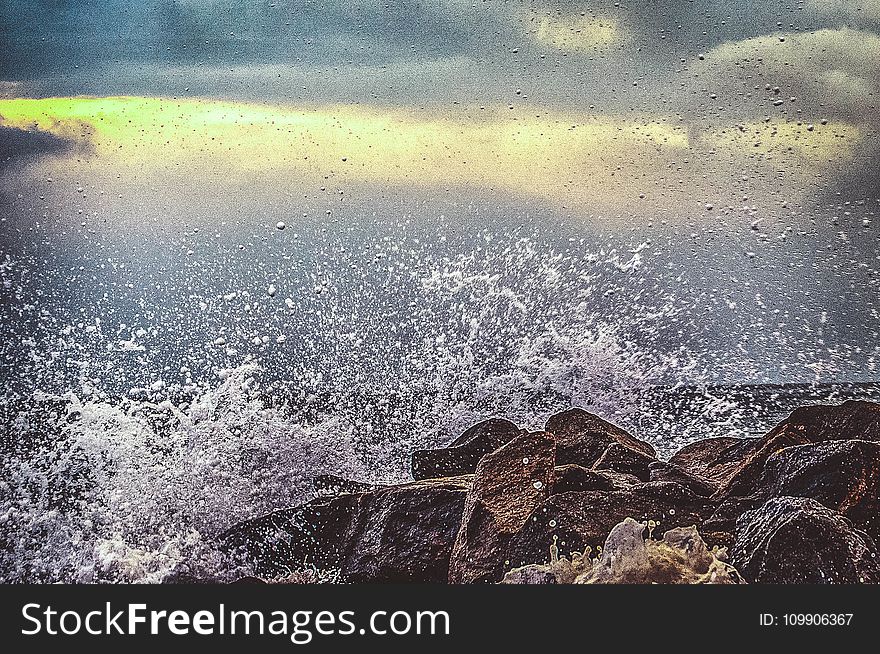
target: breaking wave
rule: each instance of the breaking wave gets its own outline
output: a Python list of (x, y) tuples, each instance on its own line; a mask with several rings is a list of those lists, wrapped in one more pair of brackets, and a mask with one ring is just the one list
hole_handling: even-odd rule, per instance
[[(815, 384), (806, 389), (717, 386), (718, 363), (698, 350), (673, 345), (689, 327), (688, 292), (662, 291), (642, 269), (650, 255), (649, 244), (570, 257), (521, 240), (505, 248), (432, 259), (423, 250), (409, 253), (410, 264), (387, 268), (382, 286), (362, 278), (356, 285), (325, 272), (317, 294), (332, 298), (327, 321), (303, 335), (303, 312), (314, 311), (315, 298), (276, 298), (277, 289), (258, 302), (282, 306), (273, 330), (304, 338), (310, 347), (286, 352), (277, 349), (288, 339), (265, 339), (265, 313), (250, 324), (236, 314), (232, 299), (199, 297), (197, 313), (175, 304), (182, 324), (198, 337), (182, 342), (184, 351), (200, 351), (201, 366), (179, 366), (184, 378), (175, 382), (167, 358), (150, 356), (149, 330), (124, 326), (115, 330), (88, 318), (33, 332), (14, 353), (20, 380), (40, 380), (57, 372), (57, 360), (80, 361), (90, 373), (62, 379), (60, 391), (17, 389), (4, 397), (0, 494), (0, 579), (12, 582), (161, 582), (184, 560), (198, 560), (210, 574), (223, 576), (226, 563), (211, 553), (211, 538), (238, 521), (310, 499), (312, 477), (327, 473), (368, 482), (396, 482), (407, 478), (409, 453), (417, 448), (443, 445), (475, 421), (499, 414), (528, 427), (540, 428), (547, 416), (572, 405), (583, 406), (623, 426), (667, 453), (696, 438), (718, 435), (747, 435), (766, 428), (802, 396), (829, 397), (858, 391)], [(7, 308), (26, 304), (14, 263), (8, 258), (3, 268)], [(95, 371), (108, 366), (124, 367), (128, 388), (119, 387), (117, 374), (102, 380)], [(253, 306), (262, 290), (237, 294)], [(204, 316), (209, 305), (228, 313)]]

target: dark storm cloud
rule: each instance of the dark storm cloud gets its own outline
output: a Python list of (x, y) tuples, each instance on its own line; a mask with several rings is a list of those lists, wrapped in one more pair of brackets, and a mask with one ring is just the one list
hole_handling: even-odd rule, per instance
[(75, 145), (70, 142), (57, 136), (38, 131), (29, 131), (0, 126), (0, 171), (15, 165), (35, 160), (43, 156), (61, 154), (71, 151)]
[(281, 0), (277, 2), (251, 2), (244, 0), (210, 0), (179, 2), (168, 0), (146, 0), (140, 3), (86, 0), (67, 2), (51, 0), (23, 3), (6, 0), (0, 3), (0, 38), (5, 52), (0, 61), (0, 78), (31, 80), (110, 63), (118, 64), (213, 65), (268, 63), (327, 63), (348, 61), (358, 64), (374, 64), (402, 58), (439, 57), (466, 51), (471, 45), (467, 30), (447, 13), (426, 11), (418, 3), (390, 2), (377, 5), (367, 2), (336, 3), (305, 0)]

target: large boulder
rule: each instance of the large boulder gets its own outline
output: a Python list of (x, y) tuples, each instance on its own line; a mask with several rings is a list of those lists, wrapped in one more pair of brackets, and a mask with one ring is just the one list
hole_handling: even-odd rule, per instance
[(524, 525), (511, 540), (507, 550), (507, 569), (533, 563), (546, 562), (549, 545), (555, 542), (560, 554), (571, 557), (574, 552), (584, 552), (587, 547), (594, 549), (602, 544), (614, 526), (628, 517), (646, 521), (656, 521), (658, 534), (670, 528), (698, 525), (713, 512), (713, 506), (707, 498), (700, 497), (678, 484), (667, 482), (652, 482), (621, 490), (603, 491), (567, 492), (551, 496), (532, 511)]
[(300, 507), (280, 510), (236, 525), (218, 537), (219, 547), (239, 565), (247, 565), (257, 576), (274, 579), (308, 567), (337, 572), (340, 580), (358, 582), (446, 582), (449, 560), (470, 483), (470, 477), (455, 477), (414, 482), (397, 486), (379, 487), (365, 492), (343, 493), (334, 497), (320, 497)]
[(650, 481), (650, 465), (656, 461), (654, 456), (649, 456), (638, 450), (633, 449), (615, 441), (609, 445), (593, 465), (594, 470), (608, 470), (632, 475), (643, 481)]
[(414, 451), (411, 458), (411, 472), (415, 480), (461, 475), (475, 472), (481, 458), (490, 453), (524, 432), (512, 422), (502, 419), (490, 419), (472, 426), (445, 448)]
[[(656, 459), (656, 453), (651, 445), (632, 436), (622, 429), (580, 408), (572, 408), (549, 418), (545, 426), (545, 431), (553, 434), (557, 442), (557, 461), (558, 465), (575, 464), (588, 468), (593, 467), (606, 453), (610, 445), (614, 444), (643, 455), (648, 459)], [(622, 455), (618, 452), (612, 452), (609, 457), (616, 458)]]
[(678, 451), (669, 459), (669, 463), (689, 473), (708, 480), (717, 485), (724, 483), (733, 473), (744, 455), (752, 449), (757, 439), (732, 437), (717, 437), (696, 441), (684, 447)]
[(799, 497), (778, 497), (770, 500), (758, 509), (744, 513), (737, 524), (735, 543), (731, 553), (731, 562), (750, 583), (805, 583), (818, 584), (841, 583), (880, 583), (880, 554), (870, 536), (854, 528), (846, 518), (812, 499)]
[(733, 494), (742, 493), (745, 488), (762, 474), (765, 461), (770, 455), (786, 447), (803, 444), (807, 442), (801, 435), (784, 432), (772, 433), (760, 438), (740, 438), (724, 437), (708, 439), (696, 442), (684, 447), (670, 458), (669, 463), (690, 474), (703, 479), (715, 485), (717, 489), (715, 495), (720, 498)]
[(641, 483), (640, 479), (635, 476), (610, 470), (599, 470), (587, 469), (574, 464), (569, 464), (561, 466), (556, 466), (554, 473), (554, 479), (551, 494), (556, 494), (574, 491), (602, 490), (603, 491), (620, 490), (633, 487)]
[(314, 567), (322, 569), (337, 569), (345, 548), (344, 538), (357, 505), (358, 496), (353, 494), (343, 494), (338, 496), (318, 498), (299, 507), (282, 509), (236, 524), (221, 534), (217, 539), (218, 549), (229, 557), (231, 567), (243, 567), (252, 571), (254, 575), (266, 578), (276, 578), (306, 567)]
[(790, 416), (775, 427), (771, 433), (792, 432), (799, 434), (806, 442), (815, 443), (838, 440), (848, 440), (855, 439), (880, 443), (880, 404), (865, 401), (849, 400), (840, 405), (817, 405), (801, 407), (792, 412)]
[(689, 472), (673, 464), (662, 461), (652, 461), (648, 467), (649, 481), (661, 481), (677, 483), (687, 488), (699, 496), (710, 497), (717, 491), (717, 487), (709, 480), (698, 475)]
[(715, 496), (717, 499), (734, 496), (745, 496), (749, 494), (755, 483), (763, 474), (767, 460), (773, 455), (787, 448), (803, 444), (804, 440), (802, 435), (796, 432), (783, 431), (781, 432), (773, 432), (756, 440), (750, 451), (746, 452), (738, 465), (734, 467), (731, 476), (724, 482), (720, 484)]
[(511, 537), (520, 530), (534, 509), (548, 497), (553, 484), (556, 440), (548, 433), (538, 432), (519, 436), (500, 448), (482, 458), (474, 475), (450, 562), (449, 581), (455, 583), (496, 582), (503, 576), (504, 551)]
[(770, 457), (767, 462), (761, 479), (755, 484), (754, 495), (766, 499), (779, 496), (794, 496), (811, 498), (844, 515), (875, 539), (880, 538), (880, 443), (857, 440), (845, 441), (833, 440), (822, 443), (787, 448)]
[(421, 582), (446, 583), (451, 553), (462, 515), (469, 485), (469, 476), (421, 481), (405, 485), (388, 487), (360, 495), (349, 526), (343, 538), (344, 545), (340, 562), (340, 578), (352, 582)]

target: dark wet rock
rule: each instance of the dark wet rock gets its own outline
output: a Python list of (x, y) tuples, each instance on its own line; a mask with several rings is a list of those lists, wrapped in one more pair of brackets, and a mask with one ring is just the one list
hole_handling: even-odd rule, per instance
[(716, 497), (721, 498), (731, 495), (747, 495), (749, 488), (762, 473), (767, 458), (783, 448), (806, 443), (805, 439), (797, 434), (785, 433), (772, 433), (760, 438), (724, 438), (708, 439), (691, 444), (682, 449), (670, 458), (669, 463), (676, 466), (689, 473), (703, 478), (717, 485)]
[(330, 498), (319, 498), (297, 508), (281, 510), (238, 524), (219, 537), (220, 548), (229, 554), (234, 561), (247, 563), (259, 577), (274, 578), (290, 574), (305, 567), (338, 571), (340, 580), (363, 582), (446, 582), (450, 552), (459, 526), (470, 478), (459, 477), (430, 480), (380, 488), (363, 493), (346, 493)]
[(726, 532), (732, 535), (735, 530), (737, 521), (741, 515), (747, 511), (757, 508), (763, 504), (764, 500), (757, 497), (730, 497), (720, 501), (712, 515), (703, 523), (703, 531), (717, 531)]
[(700, 440), (690, 444), (679, 450), (669, 459), (670, 463), (691, 474), (699, 476), (717, 484), (725, 483), (732, 474), (744, 455), (751, 450), (758, 439), (730, 437), (720, 437)]
[(747, 496), (753, 488), (756, 481), (762, 476), (767, 460), (773, 455), (787, 448), (803, 444), (803, 437), (799, 434), (786, 431), (777, 433), (771, 433), (757, 440), (751, 450), (744, 455), (739, 465), (735, 467), (733, 473), (726, 482), (721, 484), (714, 497), (721, 498), (731, 496)]
[(656, 459), (656, 453), (651, 445), (633, 437), (624, 430), (582, 409), (574, 408), (550, 417), (546, 423), (545, 430), (554, 435), (557, 441), (557, 461), (558, 465), (575, 464), (590, 468), (601, 458), (611, 444), (615, 443), (652, 459)]
[(333, 475), (317, 475), (312, 481), (316, 497), (330, 497), (345, 493), (361, 493), (371, 491), (381, 486), (350, 480)]
[(512, 422), (502, 419), (490, 419), (477, 424), (467, 430), (446, 448), (439, 449), (419, 450), (413, 452), (411, 460), (411, 472), (415, 480), (459, 475), (473, 473), (482, 457), (490, 453), (524, 432)]
[(609, 470), (632, 475), (642, 481), (649, 481), (650, 475), (650, 465), (657, 460), (641, 452), (615, 442), (608, 446), (592, 467), (596, 470)]
[(338, 567), (344, 546), (344, 536), (348, 528), (357, 505), (358, 495), (347, 494), (331, 498), (319, 498), (299, 507), (279, 510), (235, 525), (218, 537), (219, 549), (229, 555), (234, 562), (251, 567), (255, 575), (265, 578), (271, 578), (290, 573), (303, 566)]
[(602, 490), (607, 491), (625, 489), (643, 483), (637, 477), (624, 473), (620, 473), (610, 470), (593, 470), (572, 464), (557, 466), (554, 473), (554, 481), (551, 494), (575, 491)]
[(519, 436), (482, 459), (475, 473), (471, 490), (468, 494), (460, 529), (456, 538), (449, 570), (449, 580), (453, 583), (498, 582), (503, 574), (504, 551), (511, 536), (519, 531), (533, 510), (548, 497), (553, 484), (556, 440), (548, 433), (538, 432)]
[(763, 475), (754, 488), (755, 495), (764, 499), (780, 496), (794, 496), (811, 498), (831, 509), (838, 511), (875, 539), (880, 538), (880, 443), (857, 440), (843, 441), (833, 440), (822, 443), (787, 448), (768, 458)]
[(790, 416), (771, 431), (771, 435), (782, 432), (797, 433), (805, 442), (816, 443), (839, 440), (850, 440), (855, 439), (880, 443), (880, 404), (864, 401), (850, 400), (838, 405), (817, 405), (801, 407), (792, 412)]
[(698, 495), (708, 497), (712, 495), (716, 492), (717, 488), (712, 482), (698, 475), (690, 473), (675, 465), (667, 462), (659, 461), (653, 461), (648, 465), (649, 477), (649, 481), (661, 481), (678, 483)]
[(779, 497), (770, 500), (758, 509), (744, 513), (738, 522), (735, 542), (731, 555), (731, 562), (750, 583), (880, 583), (880, 554), (870, 536), (854, 528), (846, 518), (810, 498), (792, 497)]
[(507, 552), (508, 569), (531, 563), (546, 562), (550, 544), (554, 542), (554, 535), (561, 555), (571, 556), (572, 552), (583, 552), (588, 546), (594, 549), (602, 544), (614, 526), (628, 517), (640, 520), (658, 520), (657, 535), (671, 528), (682, 526), (700, 525), (703, 520), (711, 515), (714, 507), (706, 498), (700, 497), (678, 484), (667, 482), (651, 482), (625, 490), (572, 492), (553, 495), (534, 510), (520, 531), (511, 539)]
[(607, 477), (595, 471), (587, 469), (581, 466), (569, 464), (564, 466), (556, 466), (554, 473), (554, 480), (552, 490), (552, 494), (574, 491), (601, 490), (613, 490), (613, 482)]
[(755, 439), (726, 437), (702, 440), (683, 447), (669, 461), (690, 473), (704, 477), (719, 486), (719, 496), (746, 495), (763, 471), (764, 464), (769, 456), (787, 447), (832, 441), (857, 439), (876, 442), (880, 441), (880, 404), (860, 401), (848, 401), (838, 406), (819, 405), (799, 408), (764, 437)]
[(450, 557), (462, 515), (470, 479), (459, 477), (423, 481), (399, 486), (389, 487), (360, 495), (348, 530), (344, 536), (344, 546), (340, 564), (340, 577), (346, 582), (420, 582), (443, 583), (447, 580)]

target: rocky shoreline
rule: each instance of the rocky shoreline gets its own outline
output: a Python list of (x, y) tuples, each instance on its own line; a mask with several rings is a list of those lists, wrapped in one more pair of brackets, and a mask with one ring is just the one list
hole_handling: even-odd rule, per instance
[[(837, 406), (801, 407), (762, 438), (716, 437), (689, 444), (666, 461), (659, 460), (652, 446), (599, 417), (577, 408), (552, 416), (541, 432), (529, 432), (504, 419), (491, 419), (473, 426), (446, 448), (412, 453), (412, 483), (379, 487), (327, 476), (315, 479), (316, 498), (300, 507), (283, 509), (236, 525), (218, 537), (219, 549), (252, 571), (252, 581), (284, 579), (300, 570), (328, 571), (340, 582), (521, 583), (880, 583), (880, 404), (852, 400)], [(176, 580), (188, 579), (182, 569)]]

